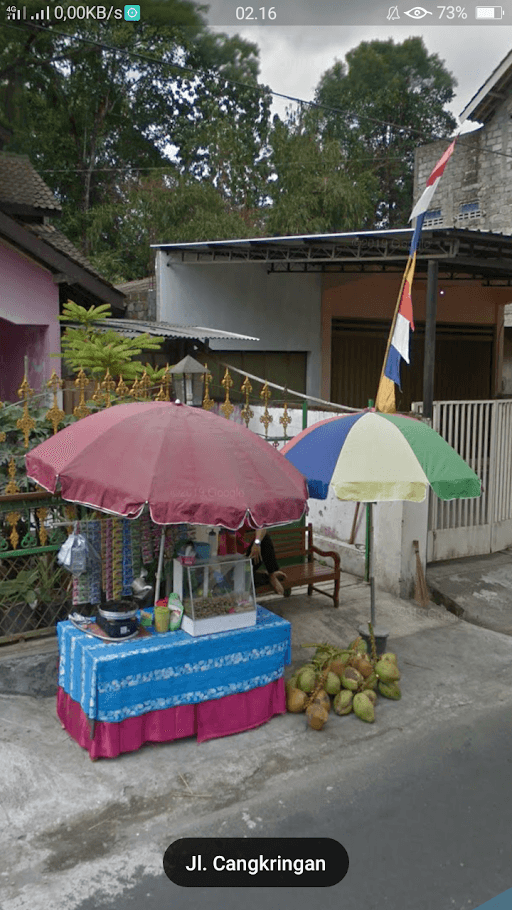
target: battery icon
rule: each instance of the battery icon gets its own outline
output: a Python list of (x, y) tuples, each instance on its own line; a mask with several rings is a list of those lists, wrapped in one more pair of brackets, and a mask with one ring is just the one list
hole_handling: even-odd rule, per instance
[(503, 18), (504, 12), (503, 7), (493, 6), (479, 6), (475, 8), (475, 13), (476, 19), (485, 20), (498, 20)]

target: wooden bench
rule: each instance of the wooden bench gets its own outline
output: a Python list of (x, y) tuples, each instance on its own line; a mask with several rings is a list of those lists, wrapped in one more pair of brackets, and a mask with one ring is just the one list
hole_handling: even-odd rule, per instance
[[(313, 525), (309, 524), (302, 527), (287, 527), (268, 529), (272, 541), (279, 566), (287, 576), (283, 583), (285, 597), (290, 596), (292, 587), (308, 585), (308, 595), (312, 595), (313, 591), (324, 594), (333, 600), (334, 607), (339, 607), (340, 569), (340, 557), (337, 552), (320, 550), (313, 543)], [(315, 583), (333, 580), (335, 584), (333, 594), (316, 587)], [(314, 556), (331, 557), (334, 562), (334, 566), (325, 565), (318, 561)], [(273, 592), (273, 588), (269, 584), (256, 587), (257, 593)], [(248, 547), (256, 535), (254, 531), (246, 531), (244, 537)]]

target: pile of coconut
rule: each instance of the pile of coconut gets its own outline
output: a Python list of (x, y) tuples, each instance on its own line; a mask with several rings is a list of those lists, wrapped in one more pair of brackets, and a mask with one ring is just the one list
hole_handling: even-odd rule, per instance
[(310, 726), (316, 730), (321, 730), (328, 719), (331, 707), (337, 715), (343, 716), (352, 713), (365, 722), (372, 723), (375, 719), (375, 705), (379, 694), (387, 698), (397, 700), (401, 699), (400, 674), (395, 653), (387, 652), (377, 657), (374, 638), (372, 633), (370, 652), (366, 641), (361, 637), (356, 638), (345, 650), (328, 644), (307, 644), (302, 647), (316, 649), (313, 659), (298, 670), (286, 684), (288, 712), (297, 713), (305, 712)]

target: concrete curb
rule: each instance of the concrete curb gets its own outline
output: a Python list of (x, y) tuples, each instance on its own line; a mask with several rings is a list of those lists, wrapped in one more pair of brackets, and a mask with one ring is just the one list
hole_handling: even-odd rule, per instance
[(0, 694), (7, 695), (20, 695), (41, 698), (56, 696), (58, 687), (58, 643), (57, 636), (36, 641), (9, 645), (0, 650)]

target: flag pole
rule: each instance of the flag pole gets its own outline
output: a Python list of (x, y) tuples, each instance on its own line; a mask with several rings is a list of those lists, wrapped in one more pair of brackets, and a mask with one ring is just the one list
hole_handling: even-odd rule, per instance
[(387, 344), (377, 391), (377, 399), (378, 397), (378, 391), (382, 382), (393, 335), (398, 314), (403, 291), (409, 267), (413, 257), (409, 255), (403, 274), (399, 292), (390, 331), (388, 337)]

